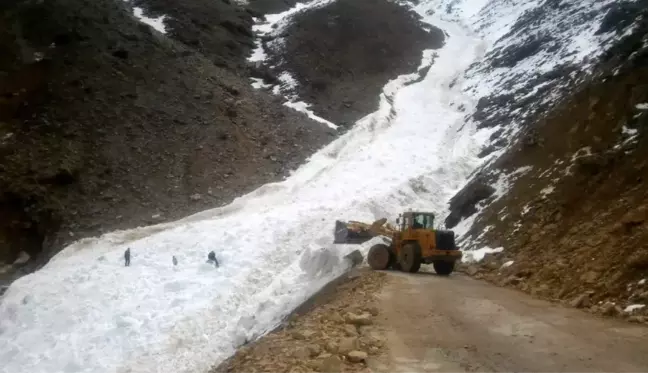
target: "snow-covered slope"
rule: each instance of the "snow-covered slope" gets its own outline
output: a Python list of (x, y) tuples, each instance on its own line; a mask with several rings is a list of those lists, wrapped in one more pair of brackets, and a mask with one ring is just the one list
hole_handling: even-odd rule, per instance
[[(230, 355), (239, 344), (276, 326), (292, 309), (327, 282), (346, 270), (349, 265), (340, 258), (356, 247), (332, 246), (332, 235), (335, 219), (368, 220), (384, 217), (393, 218), (408, 207), (443, 212), (450, 197), (461, 188), (472, 171), (487, 159), (477, 159), (477, 153), (493, 132), (493, 128), (477, 131), (475, 121), (466, 118), (474, 112), (479, 98), (497, 87), (504, 75), (490, 68), (483, 56), (502, 46), (500, 36), (506, 35), (525, 11), (536, 7), (539, 1), (447, 1), (423, 0), (415, 8), (427, 21), (447, 32), (446, 46), (436, 52), (425, 51), (421, 68), (433, 64), (422, 81), (417, 74), (398, 78), (386, 85), (379, 110), (358, 122), (354, 128), (314, 156), (284, 182), (265, 186), (223, 208), (206, 211), (174, 223), (111, 233), (99, 238), (80, 241), (63, 250), (46, 267), (15, 282), (4, 295), (0, 308), (0, 371), (9, 373), (100, 372), (201, 372)], [(218, 269), (205, 263), (207, 252), (214, 250), (221, 264)], [(123, 266), (123, 252), (130, 246), (132, 253), (131, 267)], [(519, 71), (537, 68), (533, 63), (516, 66)], [(179, 264), (173, 267), (172, 256), (177, 256)]]

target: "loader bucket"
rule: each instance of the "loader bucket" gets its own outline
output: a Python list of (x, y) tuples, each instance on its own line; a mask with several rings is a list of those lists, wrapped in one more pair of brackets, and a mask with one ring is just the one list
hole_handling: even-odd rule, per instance
[(370, 240), (373, 236), (370, 232), (361, 230), (357, 231), (349, 229), (347, 223), (337, 220), (336, 222), (334, 234), (334, 244), (360, 244)]

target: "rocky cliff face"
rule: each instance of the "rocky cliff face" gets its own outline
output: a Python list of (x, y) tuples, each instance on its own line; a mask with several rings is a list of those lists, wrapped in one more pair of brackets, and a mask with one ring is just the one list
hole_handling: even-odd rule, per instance
[[(530, 91), (526, 97), (518, 94), (484, 98), (476, 115), (484, 126), (500, 123), (520, 123), (517, 135), (511, 138), (509, 146), (492, 158), (451, 202), (451, 212), (446, 221), (447, 226), (468, 229), (463, 241), (464, 249), (503, 247), (502, 253), (488, 255), (480, 268), (471, 268), (470, 273), (550, 299), (564, 300), (578, 307), (590, 307), (593, 312), (631, 315), (639, 310), (623, 313), (620, 308), (644, 301), (643, 278), (647, 276), (648, 241), (646, 177), (647, 173), (646, 133), (648, 113), (648, 90), (646, 1), (614, 3), (601, 9), (599, 14), (580, 12), (585, 21), (588, 14), (601, 19), (596, 35), (608, 35), (613, 39), (604, 53), (578, 66), (564, 65), (540, 76), (544, 79), (541, 89)], [(535, 38), (518, 47), (518, 51), (529, 58), (552, 45), (552, 39)], [(548, 2), (535, 13), (550, 12), (554, 4), (562, 16), (579, 13), (558, 2)], [(483, 153), (493, 152), (499, 147), (496, 132), (492, 143)]]

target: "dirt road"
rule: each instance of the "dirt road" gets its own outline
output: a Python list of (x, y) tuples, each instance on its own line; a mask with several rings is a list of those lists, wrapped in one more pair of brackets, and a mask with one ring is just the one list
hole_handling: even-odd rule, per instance
[(409, 274), (390, 272), (386, 284), (378, 295), (380, 314), (375, 321), (386, 331), (387, 346), (385, 353), (368, 361), (369, 369), (378, 372), (519, 371), (579, 371), (648, 371), (648, 328), (613, 320), (601, 319), (574, 309), (563, 308), (512, 290), (501, 288), (458, 274), (442, 277), (429, 273)]

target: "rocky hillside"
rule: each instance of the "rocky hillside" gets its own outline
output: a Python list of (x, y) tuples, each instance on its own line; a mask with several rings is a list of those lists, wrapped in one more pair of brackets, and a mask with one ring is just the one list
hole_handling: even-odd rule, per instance
[[(0, 259), (11, 264), (21, 248), (34, 257), (44, 248), (44, 260), (67, 242), (110, 230), (164, 221), (224, 203), (262, 184), (282, 177), (335, 135), (328, 129), (283, 106), (278, 98), (253, 90), (239, 69), (252, 44), (251, 16), (232, 5), (215, 1), (211, 8), (179, 9), (187, 15), (224, 11), (220, 23), (210, 30), (191, 36), (190, 30), (181, 28), (170, 38), (137, 21), (127, 3), (110, 0), (95, 1), (58, 0), (38, 3), (19, 1), (3, 9), (0, 20), (3, 51), (0, 58), (0, 139), (0, 202), (3, 213), (0, 218)], [(220, 44), (233, 46), (223, 53)]]
[(282, 78), (280, 90), (284, 95), (294, 96), (313, 104), (312, 110), (318, 115), (346, 128), (367, 114), (377, 110), (382, 89), (389, 79), (416, 71), (420, 64), (423, 50), (440, 48), (444, 42), (444, 32), (421, 22), (419, 15), (403, 6), (391, 1), (348, 0), (337, 0), (326, 5), (298, 13), (290, 24), (277, 28), (262, 37), (262, 43), (268, 58), (265, 65), (272, 75)]
[[(285, 106), (283, 97), (251, 87), (250, 76), (259, 76), (260, 70), (246, 61), (256, 44), (252, 26), (269, 12), (281, 12), (294, 5), (294, 1), (257, 0), (244, 3), (235, 1), (97, 0), (59, 0), (36, 2), (23, 0), (0, 6), (0, 157), (0, 263), (22, 265), (18, 273), (0, 265), (0, 280), (10, 279), (39, 267), (63, 246), (77, 239), (113, 230), (168, 221), (226, 203), (267, 182), (281, 180), (318, 149), (337, 136), (338, 132)], [(383, 0), (375, 8), (391, 14), (392, 29), (378, 29), (370, 36), (365, 25), (355, 42), (385, 38), (401, 25), (412, 37), (389, 38), (390, 64), (365, 74), (372, 83), (373, 91), (362, 94), (376, 98), (382, 85), (405, 70), (416, 68), (424, 45), (439, 38), (419, 29), (406, 9)], [(327, 29), (291, 30), (290, 50), (308, 62), (320, 51), (298, 41), (305, 37), (314, 40), (331, 31), (349, 30), (351, 19), (342, 19)], [(132, 15), (135, 6), (152, 19), (163, 15), (164, 33), (158, 32)], [(353, 59), (339, 62), (334, 54), (320, 60), (329, 66), (336, 62), (341, 71), (358, 68)], [(374, 108), (366, 105), (352, 109), (355, 116), (365, 115)], [(373, 51), (364, 49), (354, 55), (364, 62), (371, 58)], [(345, 45), (345, 40), (331, 40), (326, 47)], [(273, 74), (264, 69), (262, 76), (272, 80)], [(375, 4), (362, 4), (367, 9)]]
[[(600, 9), (579, 10), (577, 6), (548, 1), (527, 14), (537, 21), (544, 20), (578, 29), (582, 22), (597, 25), (595, 35), (609, 40), (600, 54), (594, 53), (579, 64), (561, 64), (525, 83), (531, 89), (511, 90), (505, 94), (482, 98), (473, 118), (486, 127), (508, 123), (493, 133), (490, 144), (483, 149), (483, 156), (493, 155), (451, 202), (451, 212), (446, 221), (447, 226), (468, 230), (462, 245), (464, 249), (501, 248), (501, 252), (487, 255), (480, 265), (469, 268), (468, 273), (547, 298), (558, 300), (604, 314), (641, 315), (648, 300), (644, 277), (648, 277), (648, 207), (646, 135), (648, 112), (648, 30), (646, 1), (612, 3)], [(493, 54), (491, 63), (515, 66), (542, 55), (542, 50), (560, 54), (562, 45), (557, 33), (540, 36), (528, 36), (528, 40)], [(500, 136), (507, 131), (514, 133), (512, 137)]]

